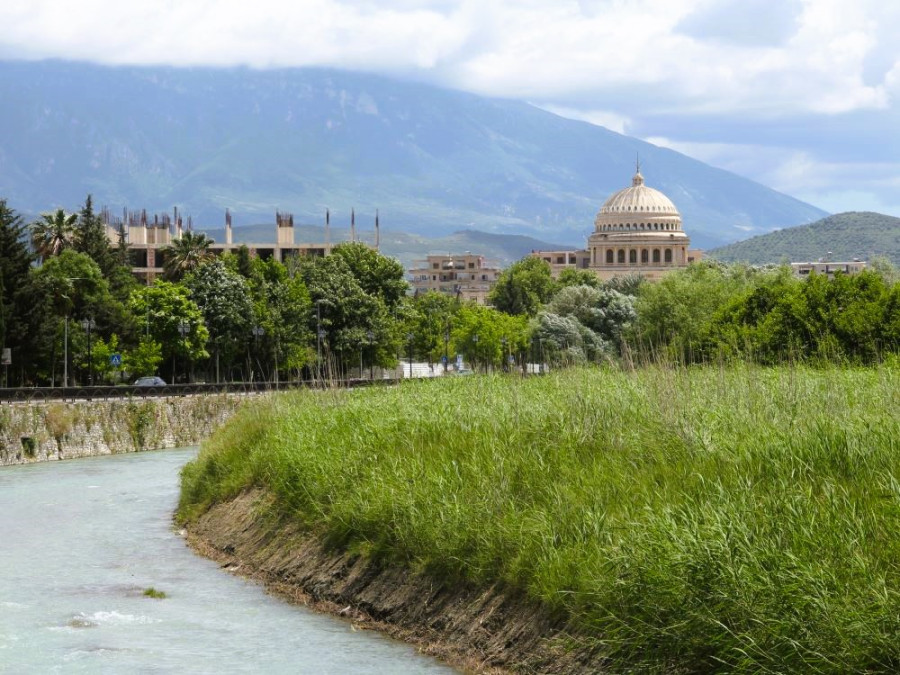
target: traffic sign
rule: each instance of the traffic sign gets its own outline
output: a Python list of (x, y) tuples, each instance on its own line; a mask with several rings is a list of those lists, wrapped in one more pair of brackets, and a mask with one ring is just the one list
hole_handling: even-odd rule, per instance
[(109, 361), (111, 366), (116, 367), (121, 366), (122, 360), (121, 354), (117, 353), (109, 355)]

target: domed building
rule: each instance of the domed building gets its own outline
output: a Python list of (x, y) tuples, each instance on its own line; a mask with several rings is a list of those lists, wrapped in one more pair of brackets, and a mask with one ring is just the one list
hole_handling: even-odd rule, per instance
[(589, 236), (587, 251), (536, 251), (532, 253), (550, 263), (555, 277), (565, 268), (591, 269), (602, 279), (631, 274), (637, 274), (651, 280), (659, 278), (673, 269), (684, 267), (700, 258), (700, 251), (689, 250), (690, 239), (682, 228), (681, 216), (672, 201), (661, 192), (646, 186), (639, 165), (630, 186), (618, 191), (606, 200), (594, 219), (594, 232)]

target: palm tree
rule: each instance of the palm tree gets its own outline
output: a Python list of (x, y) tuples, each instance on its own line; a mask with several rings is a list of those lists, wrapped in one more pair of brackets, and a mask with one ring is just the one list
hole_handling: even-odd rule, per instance
[(173, 281), (179, 280), (186, 274), (192, 271), (204, 263), (215, 257), (209, 247), (215, 242), (202, 233), (196, 233), (188, 231), (170, 245), (163, 249), (164, 261), (164, 273), (166, 278)]
[(68, 214), (61, 208), (52, 213), (42, 214), (41, 219), (31, 225), (31, 237), (34, 250), (44, 259), (58, 255), (64, 250), (71, 247), (73, 243), (78, 215), (74, 213)]

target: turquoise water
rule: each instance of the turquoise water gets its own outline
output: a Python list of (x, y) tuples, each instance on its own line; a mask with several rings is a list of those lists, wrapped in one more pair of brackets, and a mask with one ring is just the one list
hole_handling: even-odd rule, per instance
[[(260, 585), (235, 577), (190, 550), (172, 526), (171, 516), (177, 501), (179, 469), (197, 453), (193, 448), (0, 468), (0, 673), (450, 673), (455, 671), (377, 633), (354, 630), (348, 622), (287, 604), (266, 594)], [(142, 592), (150, 586), (167, 594), (162, 601), (145, 597)]]

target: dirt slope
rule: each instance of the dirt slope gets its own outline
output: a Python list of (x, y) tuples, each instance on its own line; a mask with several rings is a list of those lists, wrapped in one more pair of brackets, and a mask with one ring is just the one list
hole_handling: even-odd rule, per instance
[(541, 608), (496, 585), (488, 588), (459, 587), (409, 570), (381, 567), (358, 555), (329, 551), (313, 537), (267, 516), (267, 498), (261, 491), (245, 493), (228, 503), (217, 505), (189, 527), (186, 535), (190, 545), (234, 573), (260, 580), (273, 592), (299, 604), (346, 617), (354, 628), (376, 629), (417, 645), (421, 651), (471, 672), (486, 673), (518, 672), (531, 673), (595, 673), (602, 669), (602, 659), (565, 632), (565, 627)]

